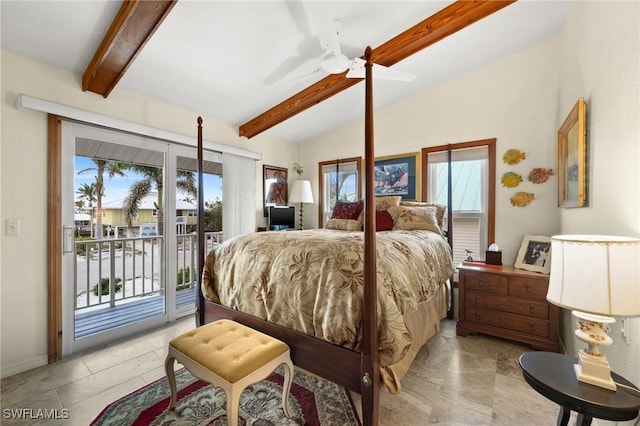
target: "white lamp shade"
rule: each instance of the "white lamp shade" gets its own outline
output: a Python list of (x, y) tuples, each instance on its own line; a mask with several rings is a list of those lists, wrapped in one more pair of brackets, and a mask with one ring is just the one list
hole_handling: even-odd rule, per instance
[(289, 203), (314, 203), (311, 187), (310, 181), (306, 180), (298, 180), (293, 182), (292, 189), (289, 198)]
[(556, 305), (566, 308), (599, 315), (614, 316), (640, 316), (640, 239), (614, 236), (560, 235), (551, 237), (551, 267), (547, 300)]

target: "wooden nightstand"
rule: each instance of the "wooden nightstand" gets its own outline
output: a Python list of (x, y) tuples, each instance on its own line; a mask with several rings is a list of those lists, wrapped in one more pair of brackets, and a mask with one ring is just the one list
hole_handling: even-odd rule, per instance
[(537, 349), (558, 352), (560, 351), (558, 336), (559, 316), (559, 308), (546, 301), (548, 282), (547, 275), (516, 269), (511, 266), (494, 267), (488, 266), (463, 265), (458, 265), (459, 275), (459, 292), (457, 334), (463, 336), (477, 332), (513, 340), (528, 344)]

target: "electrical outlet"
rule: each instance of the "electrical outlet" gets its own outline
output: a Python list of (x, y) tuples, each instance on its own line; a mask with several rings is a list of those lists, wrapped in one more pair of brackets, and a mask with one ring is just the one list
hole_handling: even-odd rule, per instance
[(621, 332), (622, 338), (627, 345), (630, 345), (629, 337), (630, 335), (630, 329), (629, 331), (630, 322), (629, 320), (625, 318), (621, 318), (620, 320), (621, 326)]
[(20, 219), (16, 218), (8, 218), (5, 222), (5, 235), (8, 236), (19, 236), (20, 234)]

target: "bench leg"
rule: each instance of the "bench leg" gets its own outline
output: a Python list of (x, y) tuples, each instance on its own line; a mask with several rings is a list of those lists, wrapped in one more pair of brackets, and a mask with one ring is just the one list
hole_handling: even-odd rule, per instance
[(284, 370), (283, 393), (282, 397), (283, 409), (284, 413), (287, 418), (292, 418), (292, 415), (289, 409), (289, 395), (293, 379), (294, 371), (293, 365), (291, 361), (287, 361), (282, 364), (285, 366)]
[(227, 391), (227, 424), (230, 426), (237, 426), (239, 419), (239, 403), (241, 394), (244, 389), (241, 389), (237, 391)]
[(168, 355), (165, 361), (165, 372), (169, 383), (171, 394), (170, 402), (169, 403), (168, 410), (173, 410), (175, 406), (177, 396), (176, 381), (175, 377), (174, 364), (175, 358), (170, 355)]

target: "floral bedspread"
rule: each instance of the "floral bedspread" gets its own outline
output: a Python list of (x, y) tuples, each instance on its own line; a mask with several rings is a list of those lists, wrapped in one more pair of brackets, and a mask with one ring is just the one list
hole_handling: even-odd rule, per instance
[[(322, 229), (313, 230), (260, 232), (237, 237), (226, 241), (208, 254), (203, 274), (202, 291), (207, 299), (347, 348), (359, 350), (361, 341), (362, 302), (364, 281), (363, 260), (363, 232), (351, 232)], [(376, 233), (377, 246), (378, 308), (380, 360), (382, 366), (393, 364), (402, 358), (412, 343), (412, 337), (403, 320), (404, 315), (417, 309), (419, 303), (428, 299), (454, 272), (448, 244), (439, 234), (428, 231), (413, 230), (409, 231), (395, 230)]]

